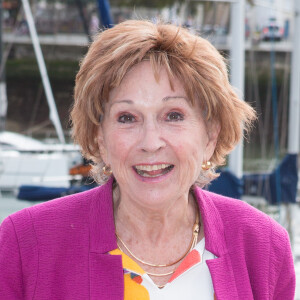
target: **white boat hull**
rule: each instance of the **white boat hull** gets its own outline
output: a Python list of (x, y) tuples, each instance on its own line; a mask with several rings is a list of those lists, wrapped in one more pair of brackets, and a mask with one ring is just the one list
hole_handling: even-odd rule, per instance
[(72, 153), (24, 153), (13, 150), (9, 151), (0, 151), (0, 189), (4, 190), (7, 189), (16, 189), (22, 185), (39, 185), (44, 186), (69, 187), (69, 178), (70, 154), (72, 157)]

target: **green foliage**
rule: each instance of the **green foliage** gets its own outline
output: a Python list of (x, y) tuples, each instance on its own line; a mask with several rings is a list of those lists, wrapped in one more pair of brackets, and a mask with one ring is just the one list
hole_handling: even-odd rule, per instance
[[(40, 74), (37, 62), (35, 58), (25, 58), (21, 59), (9, 59), (6, 64), (6, 76), (7, 80), (26, 79), (24, 78), (33, 80), (40, 79)], [(75, 76), (78, 71), (79, 66), (77, 61), (69, 60), (48, 60), (46, 62), (48, 74), (52, 82), (61, 80), (70, 81), (73, 83)]]
[[(159, 8), (167, 7), (171, 6), (176, 3), (176, 2), (180, 4), (186, 1), (184, 0), (108, 0), (110, 3), (110, 5), (118, 7), (121, 6), (135, 7), (142, 6), (140, 7)], [(54, 0), (47, 0), (48, 3), (52, 3), (61, 2), (72, 5), (72, 4), (76, 4), (76, 2), (80, 1), (83, 5), (89, 3), (95, 3), (96, 5), (96, 0), (66, 0), (62, 1)], [(196, 1), (196, 3), (205, 3), (209, 5), (213, 4), (213, 2), (205, 2), (198, 0), (200, 1)], [(254, 5), (254, 0), (247, 0), (248, 4)], [(192, 1), (191, 4), (192, 6)]]
[[(173, 5), (176, 2), (182, 3), (185, 0), (111, 0), (109, 1), (112, 6), (128, 6), (132, 7), (135, 6), (139, 6), (155, 8), (160, 8)], [(81, 3), (84, 4), (91, 3), (95, 3), (96, 5), (96, 0), (81, 0)], [(63, 2), (67, 4), (77, 4), (75, 3), (79, 0), (64, 0)], [(48, 3), (52, 3), (59, 2), (61, 1), (53, 0), (47, 0)]]
[(175, 0), (110, 0), (110, 4), (113, 6), (128, 6), (132, 7), (137, 6), (135, 7), (140, 6), (152, 8), (161, 8), (171, 6), (176, 2), (181, 3), (184, 1), (182, 0), (177, 1)]
[[(62, 3), (71, 5), (76, 4), (77, 1), (78, 3), (78, 0), (66, 0), (62, 1), (56, 0), (46, 0), (46, 2), (51, 4), (56, 3)], [(80, 0), (80, 2), (84, 5), (90, 3), (92, 3), (97, 4), (96, 0)], [(37, 2), (40, 1), (42, 0), (38, 0)]]

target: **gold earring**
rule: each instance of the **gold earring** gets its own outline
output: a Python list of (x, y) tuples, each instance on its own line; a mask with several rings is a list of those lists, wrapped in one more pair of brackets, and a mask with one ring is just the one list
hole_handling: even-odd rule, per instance
[(102, 170), (104, 174), (104, 175), (109, 176), (112, 174), (112, 171), (110, 166), (105, 165), (102, 169)]
[(209, 170), (212, 166), (212, 163), (209, 161), (207, 161), (202, 164), (202, 169), (205, 171)]

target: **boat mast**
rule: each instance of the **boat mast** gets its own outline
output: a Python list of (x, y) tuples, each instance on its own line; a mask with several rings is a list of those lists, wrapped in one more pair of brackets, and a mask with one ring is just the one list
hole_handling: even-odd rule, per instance
[(5, 69), (3, 57), (3, 34), (2, 29), (3, 31), (2, 25), (3, 13), (2, 4), (2, 0), (0, 0), (0, 132), (5, 130), (5, 126), (7, 110), (7, 96), (6, 92), (5, 73)]
[[(245, 51), (245, 0), (238, 0), (231, 3), (231, 33), (230, 52), (231, 78), (231, 83), (237, 90), (239, 96), (242, 100), (244, 93), (244, 85)], [(240, 142), (232, 152), (229, 157), (229, 168), (231, 172), (235, 174), (239, 178), (241, 178), (243, 173), (243, 139)]]
[[(244, 85), (245, 51), (245, 0), (204, 0), (202, 1), (215, 2), (224, 2), (231, 3), (231, 11), (230, 22), (231, 26), (230, 49), (230, 67), (231, 73), (230, 80), (232, 85), (237, 89), (238, 95), (243, 100), (244, 90)], [(240, 142), (234, 149), (229, 156), (229, 163), (228, 163), (230, 171), (234, 174), (239, 178), (241, 178), (243, 174), (243, 142), (242, 138)]]
[(288, 154), (298, 154), (299, 150), (300, 126), (300, 120), (299, 122), (300, 114), (300, 89), (299, 85), (300, 81), (300, 36), (298, 30), (300, 27), (300, 0), (294, 0), (294, 25), (293, 42), (291, 64), (290, 96), (289, 113), (288, 148)]
[(28, 0), (22, 0), (22, 2), (28, 25), (31, 37), (39, 68), (44, 88), (46, 96), (50, 111), (50, 119), (53, 123), (55, 128), (58, 135), (59, 141), (64, 144), (65, 142), (64, 134), (62, 128), (58, 114), (54, 98), (52, 91), (45, 64), (38, 37), (35, 25), (30, 6)]

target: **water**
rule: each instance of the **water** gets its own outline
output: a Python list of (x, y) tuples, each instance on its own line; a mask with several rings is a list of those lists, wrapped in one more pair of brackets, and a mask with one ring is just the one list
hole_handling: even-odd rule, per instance
[(2, 193), (4, 192), (0, 193), (0, 223), (9, 215), (24, 208), (29, 207), (33, 205), (42, 202), (32, 202), (28, 201), (18, 200), (13, 193)]

